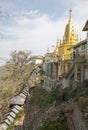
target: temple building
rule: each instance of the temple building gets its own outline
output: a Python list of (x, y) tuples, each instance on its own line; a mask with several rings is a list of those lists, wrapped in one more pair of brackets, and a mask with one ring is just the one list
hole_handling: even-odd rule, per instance
[(56, 47), (53, 53), (54, 58), (55, 57), (58, 57), (58, 77), (60, 78), (67, 73), (69, 69), (72, 65), (72, 60), (73, 48), (78, 42), (78, 37), (76, 31), (76, 29), (73, 22), (72, 15), (72, 11), (70, 8), (69, 13), (69, 19), (67, 24), (65, 28), (64, 36), (63, 37), (63, 41), (59, 40), (61, 41), (57, 40)]
[(65, 29), (65, 32), (63, 37), (63, 41), (59, 40), (61, 41), (57, 40), (56, 47), (53, 54), (54, 54), (55, 57), (55, 55), (59, 56), (59, 60), (70, 60), (71, 59), (71, 55), (73, 51), (73, 50), (69, 48), (73, 48), (71, 47), (75, 45), (78, 43), (78, 38), (76, 32), (76, 31), (72, 18), (72, 11), (70, 8), (69, 13), (69, 19)]
[[(63, 40), (61, 40), (57, 39), (56, 46), (53, 52), (54, 53), (51, 53), (47, 52), (45, 56), (45, 60), (43, 69), (45, 73), (46, 76), (44, 80), (44, 87), (48, 86), (47, 87), (47, 89), (50, 90), (58, 84), (59, 85), (63, 88), (65, 88), (71, 86), (75, 88), (76, 87), (82, 83), (83, 81), (88, 79), (88, 32), (87, 33), (87, 39), (86, 39), (82, 41), (78, 42), (78, 38), (76, 32), (76, 31), (72, 18), (72, 10), (69, 10), (69, 19), (67, 24), (65, 28), (64, 37), (63, 35)], [(84, 28), (83, 27), (83, 31), (88, 31), (88, 26), (88, 21), (87, 21)]]

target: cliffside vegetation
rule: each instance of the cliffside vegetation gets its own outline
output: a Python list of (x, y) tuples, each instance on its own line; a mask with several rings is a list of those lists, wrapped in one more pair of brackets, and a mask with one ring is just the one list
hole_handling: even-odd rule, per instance
[[(26, 103), (25, 106), (26, 115), (25, 118), (26, 116), (25, 121), (27, 125), (28, 124), (28, 127), (26, 125), (26, 130), (34, 130), (32, 129), (37, 130), (65, 130), (63, 129), (68, 130), (66, 118), (61, 108), (61, 104), (58, 94), (59, 96), (59, 93), (58, 88), (53, 89), (51, 92), (46, 91), (46, 90), (41, 87), (37, 87), (33, 89), (32, 96), (31, 100)], [(29, 122), (29, 125), (28, 123), (28, 119), (29, 119), (30, 124)], [(27, 117), (30, 117), (31, 118), (29, 118)], [(25, 126), (25, 123), (24, 124)], [(26, 119), (27, 118), (27, 120)]]
[[(12, 79), (16, 81), (20, 81), (20, 84), (28, 84), (29, 77), (30, 73), (29, 74), (30, 68), (29, 70), (30, 64), (29, 65), (30, 59), (30, 52), (26, 51), (13, 51), (10, 55), (10, 60), (7, 62), (6, 67), (7, 71), (8, 69), (9, 75), (9, 79), (11, 76)], [(31, 68), (32, 70), (32, 65)]]
[(30, 56), (29, 52), (20, 51), (16, 52), (18, 51), (15, 51), (11, 53), (10, 59), (6, 64), (6, 65), (0, 67), (0, 119), (7, 110), (8, 108), (8, 103), (9, 99), (15, 95), (19, 93), (19, 92), (22, 88), (24, 85), (25, 84), (27, 85), (28, 84), (28, 80), (32, 71), (33, 71), (34, 67), (34, 65), (29, 64), (30, 58), (29, 60)]
[[(36, 87), (33, 89), (32, 96), (31, 100), (28, 100), (26, 104), (25, 105), (26, 116), (25, 121), (27, 126), (28, 124), (28, 128), (26, 125), (26, 130), (59, 130), (68, 130), (67, 121), (67, 120), (63, 112), (62, 108), (63, 104), (73, 102), (78, 102), (81, 110), (87, 103), (88, 105), (88, 81), (86, 81), (82, 84), (81, 85), (83, 86), (78, 86), (80, 87), (73, 89), (75, 88), (70, 87), (63, 89), (62, 90), (60, 86), (53, 88), (51, 92), (46, 91), (46, 90), (41, 87)], [(24, 124), (25, 126), (25, 123)]]

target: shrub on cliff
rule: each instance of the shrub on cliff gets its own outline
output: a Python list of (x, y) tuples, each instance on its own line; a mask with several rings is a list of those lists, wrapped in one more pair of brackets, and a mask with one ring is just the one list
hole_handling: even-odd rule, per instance
[(43, 125), (39, 130), (68, 130), (67, 124), (65, 120), (64, 122), (63, 120), (59, 122), (54, 122), (50, 120), (52, 119), (46, 119)]

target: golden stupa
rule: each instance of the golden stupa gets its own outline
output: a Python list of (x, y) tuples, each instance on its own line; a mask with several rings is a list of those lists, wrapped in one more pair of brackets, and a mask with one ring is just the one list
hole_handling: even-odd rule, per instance
[(59, 56), (59, 60), (70, 60), (71, 59), (71, 55), (73, 51), (73, 48), (72, 47), (78, 43), (78, 38), (76, 32), (76, 31), (72, 18), (72, 11), (70, 8), (69, 13), (69, 19), (67, 24), (65, 28), (65, 32), (63, 37), (63, 41), (58, 42), (56, 43), (56, 47), (53, 53), (54, 56)]

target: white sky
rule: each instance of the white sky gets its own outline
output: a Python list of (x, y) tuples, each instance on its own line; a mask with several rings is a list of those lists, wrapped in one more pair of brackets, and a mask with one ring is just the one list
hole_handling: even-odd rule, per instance
[[(56, 43), (57, 37), (61, 40), (64, 34), (65, 27), (68, 21), (69, 17), (70, 0), (43, 0), (45, 1), (39, 0), (13, 0), (15, 1), (9, 0), (4, 0), (2, 1), (0, 0), (0, 9), (1, 11), (0, 16), (4, 16), (0, 18), (0, 57), (7, 59), (12, 50), (30, 50), (32, 51), (32, 55), (42, 55), (46, 53), (48, 47), (51, 49), (49, 50), (55, 49), (51, 46), (54, 45), (55, 47)], [(77, 33), (79, 37), (79, 39), (85, 39), (86, 37), (86, 33), (81, 31), (85, 23), (88, 18), (88, 0), (72, 0), (72, 11), (73, 9), (72, 15), (74, 23), (76, 27)], [(0, 60), (1, 62), (2, 64), (2, 60)]]

